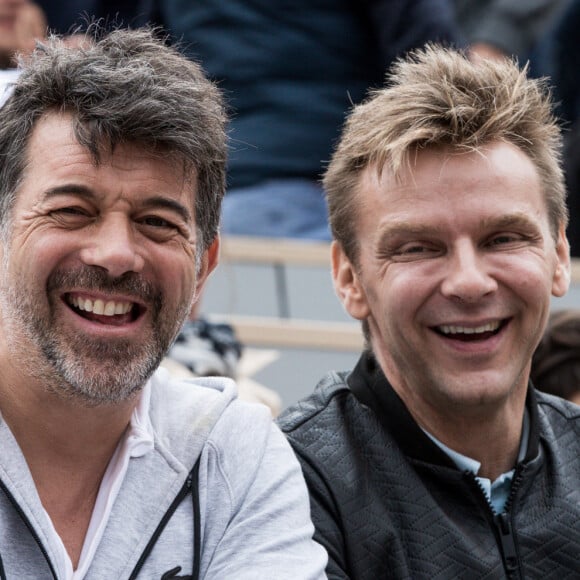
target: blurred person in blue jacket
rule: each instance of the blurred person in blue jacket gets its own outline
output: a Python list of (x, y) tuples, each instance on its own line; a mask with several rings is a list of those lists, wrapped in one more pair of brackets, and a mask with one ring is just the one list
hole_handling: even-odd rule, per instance
[(233, 114), (230, 137), (229, 186), (223, 209), (222, 229), (227, 234), (304, 238), (330, 240), (324, 194), (318, 179), (339, 134), (347, 109), (361, 100), (369, 87), (381, 85), (386, 69), (395, 57), (428, 41), (457, 42), (452, 5), (446, 0), (363, 0), (357, 3), (346, 0), (209, 0), (201, 3), (188, 0), (146, 0), (140, 11), (149, 14), (149, 19), (164, 26), (190, 57), (200, 61), (205, 70), (224, 90)]
[(52, 0), (37, 0), (38, 5), (42, 8), (46, 16), (48, 26), (53, 31), (60, 34), (68, 34), (80, 28), (84, 30), (89, 21), (96, 19), (102, 19), (103, 23), (133, 24), (139, 24), (138, 15), (139, 0), (69, 0), (57, 3)]
[(471, 53), (481, 57), (492, 58), (502, 58), (506, 56), (516, 56), (521, 62), (525, 62), (534, 46), (557, 18), (570, 0), (507, 0), (453, 0), (458, 24), (470, 48)]
[(534, 49), (531, 60), (532, 72), (537, 76), (546, 76), (550, 78), (557, 112), (565, 132), (564, 164), (568, 193), (568, 205), (570, 216), (568, 231), (572, 255), (580, 258), (580, 82), (578, 78), (578, 72), (580, 65), (580, 47), (577, 30), (580, 25), (580, 0), (567, 0), (566, 8), (547, 30)]

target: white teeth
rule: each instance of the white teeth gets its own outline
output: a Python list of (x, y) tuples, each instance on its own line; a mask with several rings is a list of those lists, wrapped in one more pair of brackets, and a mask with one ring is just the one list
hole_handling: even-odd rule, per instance
[(81, 310), (99, 315), (109, 316), (120, 315), (128, 313), (133, 306), (131, 302), (127, 302), (105, 301), (101, 299), (98, 299), (94, 301), (91, 300), (69, 295), (68, 298), (69, 303)]
[(500, 325), (500, 321), (496, 321), (477, 327), (467, 327), (451, 325), (443, 325), (437, 328), (444, 334), (479, 334), (487, 332), (492, 332), (498, 329)]

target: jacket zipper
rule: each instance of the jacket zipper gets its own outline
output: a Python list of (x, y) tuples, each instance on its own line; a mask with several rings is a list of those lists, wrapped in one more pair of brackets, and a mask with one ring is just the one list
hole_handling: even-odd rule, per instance
[(494, 520), (498, 531), (503, 553), (505, 566), (508, 578), (514, 577), (515, 573), (522, 577), (520, 562), (518, 558), (511, 519), (511, 508), (517, 492), (523, 480), (523, 474), (525, 469), (522, 465), (518, 465), (516, 469), (508, 497), (502, 513), (495, 515)]
[[(157, 540), (170, 519), (180, 504), (190, 492), (193, 486), (193, 479), (194, 475), (190, 472), (185, 482), (160, 522), (153, 534), (129, 578), (129, 580), (134, 580), (139, 573)], [(7, 488), (2, 480), (0, 480), (0, 487), (28, 529), (35, 542), (38, 546), (49, 567), (53, 580), (59, 580), (47, 552), (34, 528), (31, 524), (24, 512)], [(4, 570), (2, 559), (0, 553), (0, 580), (6, 580), (7, 577)]]
[(504, 512), (496, 515), (495, 514), (494, 521), (499, 532), (499, 536), (502, 550), (504, 564), (508, 578), (513, 578), (517, 572), (518, 574), (519, 566), (515, 543), (511, 522), (508, 513)]
[[(21, 507), (9, 491), (3, 481), (0, 480), (0, 487), (18, 514), (21, 519), (28, 529), (35, 542), (38, 546), (49, 567), (53, 580), (59, 580), (47, 552), (34, 528), (28, 519)], [(6, 578), (2, 563), (1, 569), (2, 573), (2, 578)]]
[(511, 520), (511, 509), (514, 499), (523, 479), (524, 467), (519, 464), (516, 469), (508, 497), (502, 513), (498, 515), (495, 511), (490, 500), (473, 472), (469, 471), (464, 473), (468, 478), (476, 486), (485, 502), (486, 505), (492, 515), (492, 520), (499, 540), (503, 564), (508, 578), (523, 578), (520, 563), (518, 558)]
[(132, 572), (128, 580), (135, 580), (140, 572), (145, 562), (162, 532), (165, 527), (182, 501), (187, 497), (191, 490), (193, 485), (193, 476), (191, 472), (187, 478), (182, 487), (175, 498), (155, 530), (135, 567)]

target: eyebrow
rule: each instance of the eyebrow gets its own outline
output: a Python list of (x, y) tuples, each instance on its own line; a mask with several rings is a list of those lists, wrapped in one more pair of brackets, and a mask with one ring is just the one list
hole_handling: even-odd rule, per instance
[(187, 207), (173, 199), (160, 196), (152, 196), (144, 199), (142, 202), (143, 207), (159, 207), (168, 209), (173, 211), (180, 215), (183, 220), (188, 223), (192, 222), (192, 217), (191, 213)]
[(521, 227), (526, 228), (537, 227), (534, 221), (530, 219), (529, 215), (523, 212), (516, 212), (514, 213), (501, 216), (498, 218), (490, 218), (482, 220), (482, 224), (483, 228), (491, 228), (489, 227), (498, 228)]
[(67, 195), (72, 194), (89, 199), (93, 199), (97, 196), (88, 188), (84, 186), (76, 184), (64, 184), (49, 189), (44, 192), (44, 198), (47, 199), (61, 195)]
[[(173, 199), (159, 195), (155, 195), (139, 200), (141, 206), (145, 208), (163, 208), (168, 209), (178, 214), (185, 222), (190, 223), (192, 220), (192, 215), (188, 208), (179, 202)], [(44, 192), (44, 198), (47, 199), (63, 195), (74, 195), (94, 202), (98, 197), (91, 188), (81, 185), (72, 183), (57, 186), (49, 189)]]
[(390, 224), (380, 233), (379, 244), (383, 245), (387, 244), (390, 238), (398, 236), (413, 237), (419, 238), (432, 236), (444, 231), (438, 226), (426, 224), (412, 224), (406, 221), (397, 221)]
[[(398, 220), (386, 225), (380, 235), (379, 242), (382, 245), (388, 243), (389, 238), (396, 236), (414, 237), (418, 238), (434, 236), (445, 230), (438, 225), (424, 224), (414, 224), (404, 220)], [(481, 220), (479, 225), (482, 230), (495, 229), (517, 228), (536, 229), (537, 227), (534, 221), (524, 212), (513, 212), (515, 213), (494, 217), (485, 218)]]

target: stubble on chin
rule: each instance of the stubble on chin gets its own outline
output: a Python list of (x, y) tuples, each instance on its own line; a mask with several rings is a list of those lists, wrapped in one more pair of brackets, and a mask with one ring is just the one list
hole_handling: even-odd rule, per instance
[[(49, 298), (37, 299), (23, 288), (9, 286), (2, 294), (1, 302), (11, 354), (27, 373), (40, 382), (47, 391), (61, 398), (91, 407), (126, 402), (137, 394), (160, 364), (188, 313), (191, 304), (178, 305), (173, 313), (164, 311), (162, 295), (149, 284), (135, 280), (118, 283), (104, 280), (103, 274), (85, 271), (79, 272), (60, 272), (50, 277), (47, 285)], [(68, 286), (82, 287), (89, 289), (132, 293), (147, 302), (148, 332), (140, 342), (126, 339), (104, 341), (76, 335), (63, 324), (58, 309), (67, 307), (60, 303), (58, 288)], [(42, 303), (49, 305), (42, 311)]]

